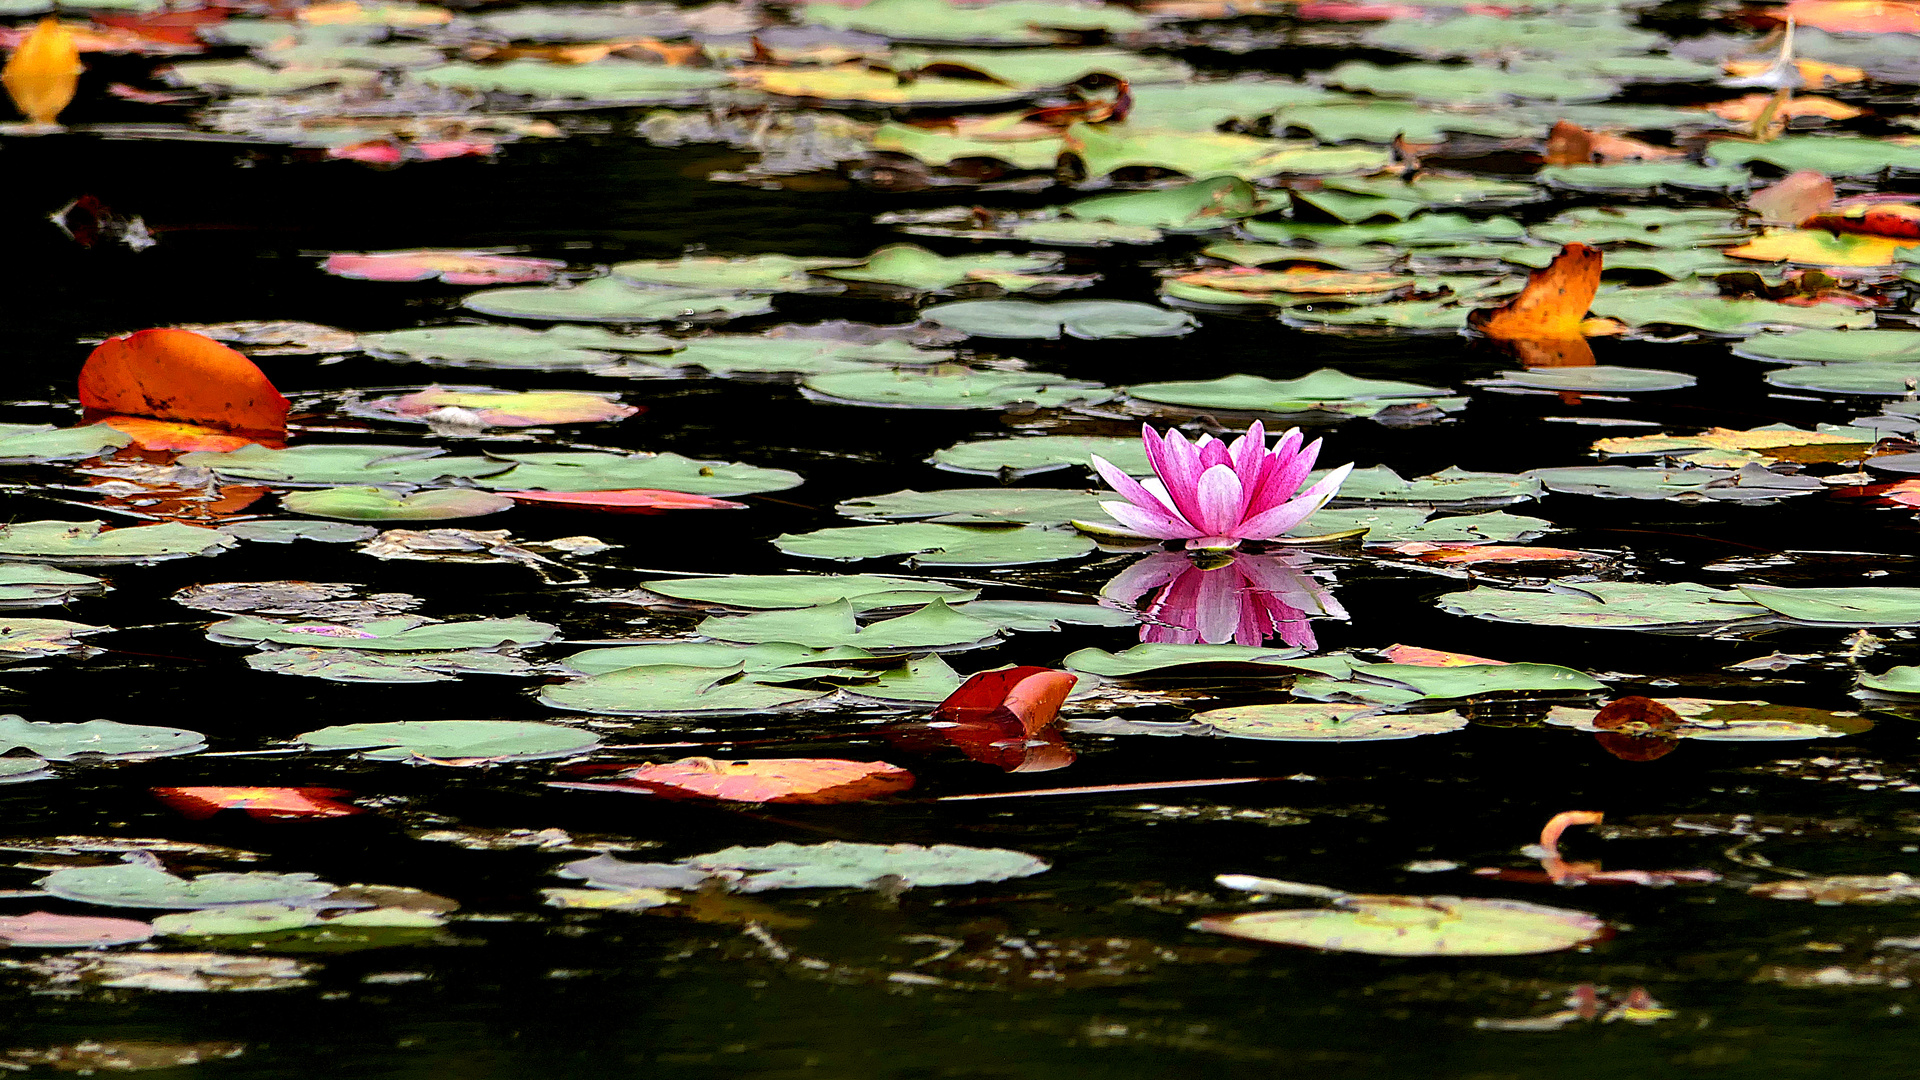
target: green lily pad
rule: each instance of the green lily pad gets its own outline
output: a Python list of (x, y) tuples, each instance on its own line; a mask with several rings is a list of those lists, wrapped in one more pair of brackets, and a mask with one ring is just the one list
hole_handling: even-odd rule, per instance
[(469, 309), (494, 316), (558, 322), (651, 323), (691, 320), (720, 320), (768, 313), (773, 307), (765, 296), (665, 287), (639, 287), (610, 276), (570, 286), (510, 287), (485, 290), (468, 295), (461, 303)]
[(1007, 86), (1025, 90), (1061, 88), (1095, 74), (1104, 74), (1126, 80), (1130, 86), (1139, 87), (1160, 83), (1182, 83), (1192, 78), (1193, 71), (1188, 65), (1172, 60), (1115, 49), (1089, 48), (1081, 49), (895, 49), (888, 62), (894, 73), (957, 69), (976, 73)]
[(1405, 480), (1386, 466), (1353, 471), (1342, 484), (1336, 500), (1342, 503), (1418, 504), (1428, 506), (1482, 506), (1505, 505), (1536, 498), (1541, 492), (1541, 482), (1528, 475), (1472, 472), (1451, 467), (1434, 474), (1413, 480)]
[(72, 428), (56, 428), (51, 425), (22, 425), (0, 424), (0, 464), (31, 463), (73, 460), (94, 457), (107, 451), (130, 445), (132, 437), (102, 423)]
[(1229, 737), (1281, 741), (1389, 741), (1454, 731), (1467, 727), (1467, 721), (1455, 712), (1408, 714), (1382, 714), (1364, 707), (1318, 704), (1281, 703), (1231, 707), (1196, 713), (1191, 719), (1211, 727), (1212, 733)]
[(1532, 470), (1531, 475), (1539, 479), (1552, 491), (1612, 498), (1661, 499), (1705, 499), (1754, 502), (1808, 494), (1825, 489), (1817, 478), (1777, 474), (1755, 464), (1736, 470), (1725, 469), (1610, 466), (1581, 466)]
[(1190, 332), (1196, 324), (1192, 316), (1152, 305), (1129, 301), (1102, 300), (1052, 301), (981, 300), (935, 305), (921, 312), (928, 320), (977, 337), (1052, 340), (1063, 336), (1094, 340), (1102, 339), (1179, 336)]
[(1435, 64), (1404, 64), (1386, 68), (1364, 61), (1349, 61), (1337, 66), (1323, 78), (1328, 85), (1390, 98), (1408, 98), (1456, 106), (1495, 106), (1520, 101), (1601, 101), (1613, 95), (1618, 85), (1611, 80), (1572, 72), (1557, 64), (1534, 62), (1513, 63), (1497, 69), (1485, 66), (1459, 67)]
[(155, 867), (133, 863), (56, 870), (36, 883), (48, 893), (72, 901), (118, 907), (201, 909), (244, 904), (269, 903), (300, 905), (322, 900), (336, 891), (335, 886), (306, 873), (204, 873), (187, 880)]
[(788, 554), (845, 561), (896, 556), (913, 556), (911, 561), (920, 566), (1009, 566), (1077, 558), (1094, 551), (1094, 542), (1071, 532), (1057, 531), (1034, 525), (1014, 527), (988, 527), (914, 522), (910, 523), (822, 529), (803, 534), (782, 534), (774, 539), (775, 545)]
[(1098, 196), (1068, 204), (1062, 212), (1084, 221), (1148, 227), (1177, 232), (1201, 232), (1227, 227), (1235, 220), (1263, 211), (1266, 203), (1246, 181), (1231, 175), (1216, 176), (1169, 188)]
[(1802, 622), (1856, 626), (1902, 626), (1920, 623), (1920, 588), (1882, 587), (1826, 588), (1793, 588), (1751, 584), (1735, 585), (1748, 601), (1759, 604), (1780, 616)]
[(732, 496), (783, 490), (797, 486), (804, 481), (798, 473), (737, 463), (692, 459), (673, 453), (617, 453), (561, 451), (498, 455), (512, 469), (478, 478), (482, 486), (498, 490), (540, 490), (558, 492), (608, 491), (641, 488), (714, 496)]
[(1440, 666), (1382, 663), (1352, 665), (1353, 681), (1385, 683), (1414, 691), (1422, 700), (1455, 700), (1497, 693), (1546, 694), (1589, 693), (1605, 691), (1605, 684), (1578, 670), (1560, 666), (1534, 663)]
[(1747, 165), (1755, 161), (1762, 161), (1786, 171), (1809, 170), (1842, 177), (1871, 177), (1890, 169), (1907, 171), (1920, 170), (1920, 146), (1852, 136), (1786, 135), (1766, 143), (1728, 140), (1707, 143), (1705, 156), (1725, 166)]
[(919, 292), (945, 291), (963, 283), (989, 280), (991, 275), (1044, 273), (1058, 268), (1061, 260), (1054, 254), (1034, 254), (992, 253), (944, 257), (913, 244), (897, 244), (878, 249), (862, 264), (818, 271), (823, 276), (845, 281), (893, 285)]
[(833, 691), (784, 685), (799, 678), (792, 670), (744, 671), (737, 667), (727, 668), (652, 665), (627, 667), (551, 685), (540, 694), (541, 703), (556, 709), (612, 715), (735, 714), (776, 711), (818, 700)]
[(1527, 235), (1524, 227), (1514, 219), (1498, 217), (1477, 220), (1450, 213), (1426, 213), (1404, 222), (1362, 225), (1325, 225), (1306, 223), (1251, 221), (1243, 223), (1244, 231), (1254, 239), (1283, 244), (1306, 242), (1330, 248), (1350, 248), (1368, 244), (1384, 244), (1396, 247), (1420, 247), (1478, 241), (1516, 241)]
[(341, 648), (295, 648), (277, 649), (248, 655), (247, 662), (252, 670), (353, 683), (418, 683), (452, 681), (465, 674), (487, 674), (521, 676), (533, 674), (533, 667), (525, 660), (501, 653), (473, 650), (384, 654)]
[(721, 334), (682, 340), (683, 351), (653, 362), (663, 366), (697, 368), (713, 375), (784, 373), (811, 375), (870, 370), (877, 365), (937, 364), (953, 359), (951, 350), (925, 350), (900, 342), (882, 342), (873, 344), (795, 337), (776, 338)]
[(1538, 181), (1549, 186), (1589, 192), (1648, 192), (1664, 187), (1703, 191), (1723, 191), (1744, 187), (1751, 181), (1745, 170), (1731, 166), (1710, 167), (1685, 161), (1634, 162), (1600, 165), (1551, 166), (1542, 169), (1535, 175)]
[(352, 927), (427, 928), (443, 925), (446, 918), (432, 912), (393, 908), (358, 910), (324, 919), (315, 908), (267, 903), (228, 905), (211, 909), (161, 916), (153, 921), (154, 932), (162, 935), (193, 937), (225, 937), (263, 935), (310, 927), (348, 926)]
[(993, 600), (972, 602), (956, 606), (955, 610), (970, 617), (989, 621), (1009, 630), (1045, 632), (1059, 629), (1060, 624), (1113, 627), (1131, 626), (1140, 621), (1134, 612), (1096, 604), (1032, 601)]
[(324, 728), (299, 735), (297, 740), (316, 750), (361, 750), (362, 756), (373, 760), (412, 762), (469, 761), (494, 762), (527, 761), (571, 756), (600, 746), (598, 737), (591, 732), (550, 724), (520, 721), (473, 720), (469, 721), (414, 721), (351, 724)]
[(514, 505), (511, 499), (468, 488), (448, 488), (401, 494), (373, 486), (348, 486), (287, 493), (281, 497), (282, 506), (292, 512), (318, 517), (367, 521), (460, 519), (486, 515), (510, 509)]
[(1742, 592), (1688, 583), (1650, 584), (1623, 582), (1587, 582), (1550, 592), (1520, 591), (1484, 586), (1443, 596), (1437, 605), (1445, 612), (1495, 621), (1539, 625), (1623, 629), (1709, 628), (1772, 615), (1770, 609), (1747, 600)]
[(0, 525), (0, 560), (9, 559), (87, 565), (140, 564), (190, 556), (214, 554), (234, 545), (234, 540), (215, 531), (172, 522), (120, 528), (105, 528), (99, 522), (33, 521)]
[(1337, 656), (1309, 657), (1297, 649), (1285, 647), (1273, 648), (1210, 644), (1146, 643), (1115, 653), (1097, 649), (1083, 649), (1067, 655), (1061, 665), (1071, 671), (1117, 679), (1145, 677), (1200, 677), (1221, 666), (1242, 671), (1252, 667), (1276, 678), (1310, 671), (1344, 678), (1351, 668), (1346, 658)]
[(377, 619), (350, 626), (327, 623), (285, 623), (242, 614), (208, 627), (208, 639), (225, 644), (275, 644), (292, 646), (345, 648), (386, 652), (430, 652), (535, 645), (553, 640), (559, 634), (556, 626), (524, 618), (472, 620), (446, 623), (430, 623), (419, 617), (405, 616)]
[(1833, 394), (1905, 396), (1920, 385), (1920, 363), (1862, 362), (1779, 369), (1765, 374), (1767, 383), (1783, 388)]
[(1761, 360), (1805, 364), (1873, 362), (1887, 364), (1920, 362), (1920, 332), (1898, 329), (1862, 329), (1816, 330), (1781, 333), (1763, 333), (1733, 344), (1732, 351), (1735, 355)]
[(854, 608), (847, 600), (803, 609), (769, 611), (740, 616), (717, 616), (703, 620), (696, 628), (700, 634), (717, 640), (748, 644), (786, 642), (820, 648), (843, 646), (887, 652), (915, 649), (965, 648), (997, 640), (1001, 628), (998, 623), (975, 618), (937, 598), (920, 609), (900, 616), (859, 625)]
[(1035, 436), (1030, 437), (963, 442), (936, 452), (929, 460), (939, 468), (953, 472), (999, 476), (1009, 480), (1074, 466), (1090, 467), (1090, 458), (1096, 454), (1131, 475), (1142, 476), (1153, 475), (1140, 439), (1131, 437), (1064, 436)]
[(1350, 100), (1349, 96), (1295, 81), (1270, 77), (1250, 76), (1240, 78), (1132, 87), (1134, 103), (1128, 119), (1142, 127), (1207, 132), (1217, 131), (1228, 120), (1250, 125), (1284, 108)]
[(47, 762), (39, 758), (10, 756), (0, 758), (0, 784), (22, 783), (52, 778), (54, 774), (49, 770)]
[(842, 662), (871, 660), (874, 654), (851, 647), (821, 649), (785, 642), (742, 645), (705, 641), (668, 641), (644, 644), (591, 649), (569, 656), (563, 666), (569, 671), (586, 675), (597, 675), (635, 667), (677, 667), (764, 672), (785, 668), (802, 669), (790, 672), (788, 682), (820, 672), (836, 676), (846, 669)]
[(0, 753), (23, 749), (43, 759), (72, 760), (85, 754), (108, 760), (134, 760), (198, 752), (206, 748), (204, 734), (188, 730), (96, 720), (79, 723), (28, 722), (15, 714), (0, 716)]
[(0, 564), (0, 608), (41, 606), (52, 604), (63, 604), (81, 596), (105, 592), (106, 585), (101, 579), (50, 567)]
[(745, 871), (749, 874), (731, 886), (737, 892), (755, 893), (790, 888), (866, 888), (884, 880), (910, 887), (935, 887), (1003, 881), (1038, 874), (1051, 868), (1045, 860), (1010, 850), (950, 845), (878, 844), (830, 841), (816, 844), (778, 843), (762, 847), (732, 847), (708, 854), (679, 860), (686, 865), (711, 871)]
[(372, 526), (352, 525), (334, 521), (282, 520), (257, 520), (229, 523), (221, 527), (220, 532), (236, 540), (271, 543), (291, 543), (297, 540), (309, 540), (326, 543), (355, 543), (371, 539), (380, 531)]
[(1392, 101), (1357, 101), (1305, 105), (1281, 109), (1275, 118), (1276, 128), (1298, 128), (1330, 144), (1356, 141), (1386, 145), (1401, 137), (1413, 142), (1442, 142), (1454, 134), (1479, 135), (1496, 138), (1514, 138), (1533, 132), (1533, 126), (1499, 114), (1448, 111)]
[(1448, 897), (1348, 895), (1335, 908), (1272, 910), (1206, 918), (1191, 924), (1193, 928), (1251, 940), (1329, 950), (1396, 956), (1463, 956), (1526, 955), (1566, 950), (1603, 936), (1608, 924), (1588, 913), (1517, 901)]
[(506, 325), (435, 327), (358, 335), (358, 344), (371, 354), (385, 358), (415, 360), (443, 366), (559, 371), (566, 370), (594, 370), (614, 365), (626, 353), (667, 354), (682, 346), (677, 340), (655, 335), (623, 335), (597, 326), (561, 325), (542, 330)]
[(1484, 381), (1478, 385), (1523, 387), (1565, 392), (1624, 393), (1679, 389), (1697, 384), (1697, 379), (1684, 373), (1654, 369), (1596, 365), (1583, 367), (1545, 367), (1522, 371), (1501, 371), (1495, 379)]
[(448, 456), (439, 448), (356, 444), (310, 445), (275, 451), (255, 444), (230, 452), (195, 451), (180, 456), (180, 465), (209, 468), (224, 478), (306, 486), (397, 484), (427, 486), (503, 472), (513, 465), (510, 461), (476, 457)]
[(520, 95), (542, 99), (577, 99), (602, 104), (648, 104), (689, 100), (730, 83), (727, 75), (715, 69), (645, 63), (609, 58), (588, 63), (563, 64), (534, 60), (510, 60), (504, 63), (487, 65), (455, 63), (413, 72), (412, 77), (427, 85), (464, 90)]
[(934, 706), (946, 700), (965, 681), (938, 654), (910, 657), (904, 666), (885, 670), (874, 680), (846, 686), (843, 693), (860, 699), (915, 706)]
[(1001, 161), (1017, 169), (1032, 170), (1053, 170), (1064, 147), (1063, 139), (1055, 138), (1016, 140), (997, 140), (973, 138), (888, 122), (875, 129), (869, 143), (874, 150), (904, 154), (931, 165), (947, 166), (961, 160), (982, 159)]
[(807, 273), (812, 270), (855, 265), (859, 260), (839, 258), (799, 258), (776, 254), (737, 258), (690, 256), (675, 260), (639, 260), (614, 264), (611, 269), (615, 276), (634, 285), (647, 286), (668, 286), (716, 292), (796, 292), (819, 288), (821, 283)]
[(879, 370), (841, 373), (810, 377), (801, 384), (809, 394), (836, 403), (902, 408), (963, 409), (1005, 409), (1021, 405), (1052, 406), (1101, 403), (1115, 396), (1099, 384), (1073, 380), (1041, 372), (1013, 372), (945, 366), (921, 372)]
[(247, 60), (181, 61), (170, 66), (168, 77), (177, 84), (232, 93), (261, 95), (294, 93), (330, 85), (366, 86), (378, 81), (379, 72), (345, 67), (277, 69)]
[(985, 44), (1053, 44), (1061, 39), (1054, 31), (1126, 33), (1145, 29), (1150, 24), (1146, 18), (1128, 10), (1104, 5), (1051, 3), (1044, 0), (1002, 0), (981, 4), (959, 4), (944, 0), (878, 0), (855, 9), (835, 3), (808, 3), (797, 13), (804, 24), (883, 35), (898, 41)]
[(1326, 175), (1373, 172), (1391, 164), (1389, 152), (1371, 147), (1321, 147), (1312, 142), (1264, 139), (1238, 134), (1143, 128), (1135, 125), (1107, 123), (1098, 125), (1076, 124), (1068, 128), (1063, 152), (1080, 158), (1089, 177), (1103, 177), (1122, 168), (1157, 168), (1195, 177), (1230, 175), (1249, 180), (1282, 175)]
[(1904, 695), (1920, 695), (1920, 666), (1895, 666), (1878, 675), (1862, 674), (1856, 682), (1861, 688), (1885, 694)]
[(1447, 391), (1414, 383), (1358, 378), (1327, 367), (1298, 378), (1280, 381), (1246, 373), (1209, 380), (1141, 384), (1125, 388), (1128, 395), (1137, 399), (1197, 409), (1219, 409), (1239, 412), (1279, 414), (1322, 411), (1370, 415), (1389, 405), (1424, 401), (1446, 396)]
[(909, 490), (851, 500), (838, 504), (834, 510), (844, 516), (867, 521), (898, 521), (927, 520), (947, 524), (978, 524), (1000, 522), (1030, 524), (1065, 524), (1077, 519), (1101, 516), (1100, 502), (1114, 498), (1111, 492), (1102, 495), (1094, 492), (1041, 488), (983, 488), (922, 492)]
[(957, 603), (975, 598), (979, 590), (930, 581), (873, 575), (782, 574), (652, 580), (641, 583), (648, 591), (676, 599), (748, 609), (778, 609), (811, 607), (843, 600), (851, 602), (855, 611), (911, 605), (918, 606), (939, 598)]
[(1527, 230), (1534, 237), (1554, 244), (1581, 243), (1592, 245), (1630, 244), (1656, 248), (1685, 248), (1732, 245), (1751, 237), (1751, 230), (1737, 214), (1724, 210), (1629, 206), (1625, 207), (1584, 207), (1567, 211)]
[(1796, 306), (1761, 299), (1724, 297), (1700, 292), (1697, 286), (1683, 284), (1617, 289), (1598, 294), (1590, 308), (1594, 315), (1616, 319), (1633, 327), (1674, 326), (1729, 336), (1746, 336), (1768, 327), (1845, 328), (1866, 329), (1875, 322), (1873, 312), (1827, 304)]
[(1417, 542), (1444, 544), (1506, 543), (1532, 539), (1555, 528), (1552, 522), (1540, 518), (1497, 512), (1431, 517), (1429, 507), (1388, 506), (1341, 509), (1322, 509), (1287, 533), (1287, 538), (1309, 538), (1366, 529), (1365, 544), (1378, 545)]

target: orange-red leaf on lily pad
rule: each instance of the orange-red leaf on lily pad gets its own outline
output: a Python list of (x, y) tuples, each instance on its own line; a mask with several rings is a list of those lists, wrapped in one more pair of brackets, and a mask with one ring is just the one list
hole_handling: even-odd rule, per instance
[(352, 793), (346, 790), (326, 788), (239, 787), (159, 787), (151, 789), (156, 797), (191, 820), (203, 820), (224, 809), (241, 809), (254, 819), (277, 819), (348, 816), (363, 813), (364, 809), (335, 800)]
[(622, 489), (618, 490), (578, 492), (553, 492), (537, 490), (500, 492), (505, 496), (521, 503), (620, 513), (642, 513), (681, 509), (746, 509), (748, 504), (701, 495), (654, 489)]
[(0, 73), (0, 81), (20, 112), (32, 123), (48, 125), (55, 123), (58, 115), (73, 99), (82, 67), (78, 47), (71, 31), (50, 16), (42, 20), (11, 55)]
[(371, 400), (351, 411), (375, 416), (411, 420), (456, 419), (459, 414), (450, 415), (447, 410), (459, 410), (469, 415), (472, 422), (483, 426), (526, 427), (557, 424), (609, 422), (624, 419), (640, 411), (638, 407), (622, 404), (610, 395), (578, 391), (512, 391), (487, 388), (452, 388), (433, 386), (416, 392)]
[(620, 769), (609, 783), (557, 783), (553, 786), (591, 790), (632, 791), (679, 799), (708, 799), (752, 803), (821, 804), (862, 801), (911, 789), (915, 781), (911, 772), (883, 762), (814, 758), (731, 760), (693, 757), (667, 763)]
[(181, 421), (234, 431), (285, 437), (288, 402), (253, 362), (237, 351), (190, 330), (148, 329), (105, 341), (90, 354), (79, 376), (80, 402), (92, 412)]
[(1582, 323), (1598, 288), (1603, 259), (1601, 251), (1582, 243), (1569, 243), (1544, 269), (1534, 272), (1520, 294), (1502, 306), (1469, 312), (1467, 322), (1480, 332), (1497, 339), (1545, 339), (1582, 337)]
[(1830, 230), (1838, 232), (1859, 233), (1904, 240), (1920, 240), (1920, 205), (1892, 202), (1848, 206), (1813, 216), (1802, 223), (1805, 228)]

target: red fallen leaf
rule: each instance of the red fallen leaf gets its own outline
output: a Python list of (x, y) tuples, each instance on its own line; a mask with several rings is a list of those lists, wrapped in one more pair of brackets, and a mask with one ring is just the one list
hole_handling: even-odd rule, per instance
[(436, 141), (414, 142), (408, 145), (414, 156), (427, 161), (442, 160), (463, 156), (490, 156), (498, 151), (499, 145), (490, 141), (474, 140), (440, 140)]
[(747, 504), (700, 495), (653, 489), (623, 489), (617, 490), (584, 492), (508, 491), (499, 493), (518, 502), (578, 509), (623, 513), (645, 513), (666, 510), (701, 509), (746, 509)]
[(153, 927), (147, 922), (128, 919), (64, 915), (37, 911), (21, 916), (0, 916), (0, 946), (77, 947), (98, 947), (146, 941), (154, 935)]
[(1581, 323), (1597, 292), (1603, 260), (1602, 252), (1582, 243), (1569, 243), (1544, 269), (1534, 272), (1520, 294), (1502, 306), (1471, 311), (1466, 318), (1470, 327), (1490, 337), (1504, 340), (1523, 339), (1562, 339), (1583, 337)]
[(1634, 139), (1585, 129), (1565, 120), (1559, 120), (1549, 132), (1544, 159), (1548, 165), (1578, 165), (1636, 160), (1657, 160), (1682, 156), (1680, 151), (1659, 147)]
[(908, 790), (916, 781), (910, 772), (883, 762), (861, 762), (837, 759), (803, 758), (723, 761), (702, 757), (692, 757), (669, 763), (621, 769), (614, 783), (554, 783), (549, 786), (590, 790), (631, 791), (673, 798), (706, 799), (755, 803), (822, 804), (861, 801)]
[(1394, 644), (1382, 650), (1389, 662), (1400, 664), (1433, 667), (1483, 665), (1506, 666), (1506, 662), (1460, 653)]
[(1920, 239), (1920, 206), (1901, 203), (1884, 203), (1849, 207), (1833, 212), (1816, 214), (1804, 220), (1803, 227), (1838, 232), (1858, 233), (1902, 239)]
[(339, 797), (350, 795), (351, 791), (327, 788), (231, 787), (151, 788), (156, 797), (191, 820), (203, 820), (224, 809), (241, 809), (254, 819), (278, 819), (351, 816), (365, 812), (363, 808), (335, 801)]
[(1035, 734), (1052, 725), (1063, 702), (1077, 681), (1077, 676), (1064, 671), (1030, 666), (1017, 666), (976, 673), (939, 705), (934, 714), (934, 720), (968, 723), (1006, 718), (1018, 721), (1026, 734)]
[[(1658, 701), (1642, 696), (1628, 696), (1611, 701), (1601, 708), (1592, 721), (1592, 726), (1605, 729), (1621, 728), (1630, 725), (1643, 729), (1670, 730), (1680, 727), (1684, 721), (1674, 710)], [(1542, 846), (1549, 846), (1545, 840), (1543, 835)]]
[(1753, 194), (1748, 201), (1748, 206), (1761, 214), (1764, 223), (1797, 225), (1826, 210), (1834, 202), (1835, 190), (1832, 181), (1823, 174), (1809, 170), (1802, 170), (1790, 174), (1776, 183)]
[(183, 421), (233, 431), (284, 437), (289, 404), (254, 363), (239, 352), (197, 333), (174, 329), (150, 329), (106, 340), (90, 354), (78, 378), (80, 402), (91, 412)]
[(368, 164), (398, 166), (406, 159), (402, 148), (395, 142), (383, 138), (329, 148), (326, 152), (328, 158), (359, 161)]
[(143, 449), (159, 451), (197, 451), (228, 452), (256, 443), (277, 449), (284, 446), (284, 440), (271, 438), (254, 439), (199, 425), (141, 417), (114, 415), (99, 418), (98, 422), (127, 434)]

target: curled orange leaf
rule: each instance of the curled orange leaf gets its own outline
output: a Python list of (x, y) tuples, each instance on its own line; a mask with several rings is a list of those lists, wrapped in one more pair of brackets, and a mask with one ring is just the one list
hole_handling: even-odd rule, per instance
[(88, 411), (186, 422), (232, 431), (284, 436), (289, 404), (254, 363), (240, 353), (200, 334), (178, 329), (151, 329), (105, 340), (88, 358), (79, 376), (79, 398)]
[(1543, 269), (1532, 274), (1521, 293), (1505, 305), (1469, 312), (1468, 325), (1490, 337), (1509, 340), (1581, 338), (1581, 323), (1597, 291), (1603, 258), (1600, 251), (1582, 243), (1570, 243)]

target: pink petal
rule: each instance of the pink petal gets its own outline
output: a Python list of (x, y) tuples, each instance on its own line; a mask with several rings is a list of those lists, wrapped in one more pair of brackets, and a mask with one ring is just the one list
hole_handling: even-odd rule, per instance
[(1158, 539), (1184, 539), (1194, 537), (1198, 532), (1190, 525), (1164, 514), (1158, 515), (1129, 503), (1117, 502), (1102, 502), (1102, 509), (1126, 528), (1142, 535)]
[(1236, 536), (1246, 510), (1245, 497), (1238, 477), (1230, 465), (1224, 463), (1207, 468), (1201, 476), (1196, 490), (1201, 512), (1198, 519), (1188, 518), (1206, 533), (1222, 536)]
[(1269, 539), (1283, 535), (1304, 521), (1333, 497), (1354, 466), (1350, 463), (1334, 471), (1296, 498), (1270, 510), (1256, 514), (1242, 522), (1235, 533), (1244, 539)]
[(1277, 506), (1292, 496), (1308, 477), (1322, 445), (1321, 440), (1316, 440), (1304, 449), (1299, 446), (1302, 438), (1297, 429), (1287, 433), (1283, 438), (1260, 489), (1249, 500), (1250, 512), (1259, 513)]
[(1199, 451), (1192, 446), (1179, 431), (1173, 430), (1164, 438), (1165, 468), (1156, 465), (1156, 472), (1168, 491), (1171, 504), (1186, 521), (1198, 523), (1200, 516), (1200, 506), (1197, 496), (1197, 485), (1204, 470), (1200, 462)]
[(1231, 449), (1231, 455), (1236, 472), (1241, 480), (1243, 491), (1250, 493), (1257, 492), (1261, 485), (1261, 480), (1267, 469), (1270, 457), (1265, 444), (1265, 432), (1263, 424), (1256, 420), (1249, 427), (1245, 435), (1235, 441)]
[(1098, 455), (1092, 455), (1091, 460), (1095, 471), (1119, 494), (1133, 504), (1151, 512), (1173, 516), (1170, 504), (1160, 498), (1133, 478)]
[(1231, 465), (1232, 459), (1228, 446), (1219, 440), (1203, 435), (1195, 445), (1203, 468), (1210, 468), (1217, 465)]

